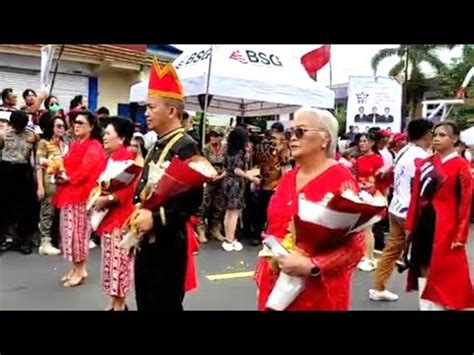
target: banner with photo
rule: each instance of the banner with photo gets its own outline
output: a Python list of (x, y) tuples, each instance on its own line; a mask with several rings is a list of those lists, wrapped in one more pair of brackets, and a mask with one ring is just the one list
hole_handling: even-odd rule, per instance
[(387, 129), (394, 133), (401, 132), (401, 115), (402, 93), (402, 86), (395, 78), (385, 77), (351, 76), (349, 80), (346, 125), (346, 131), (349, 131), (349, 126), (356, 126), (359, 132), (365, 132), (372, 127), (378, 127), (382, 129)]

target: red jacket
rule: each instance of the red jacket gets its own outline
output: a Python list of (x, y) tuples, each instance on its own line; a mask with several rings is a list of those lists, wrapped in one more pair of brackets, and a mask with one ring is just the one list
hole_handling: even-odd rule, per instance
[(53, 198), (53, 203), (56, 207), (61, 208), (69, 204), (79, 204), (86, 203), (92, 189), (93, 189), (100, 174), (103, 163), (106, 158), (102, 145), (96, 140), (91, 138), (81, 141), (76, 141), (71, 144), (70, 149), (64, 158), (64, 166), (70, 182), (59, 186)]
[[(100, 236), (111, 232), (116, 228), (122, 227), (127, 218), (132, 214), (134, 207), (132, 202), (134, 193), (140, 177), (139, 173), (133, 181), (121, 189), (113, 193), (116, 203), (110, 207), (109, 211), (100, 224), (96, 232)], [(127, 148), (123, 147), (111, 154), (111, 155), (107, 161), (106, 159), (102, 165), (101, 173), (106, 170), (108, 160), (121, 161), (134, 160), (136, 155)]]

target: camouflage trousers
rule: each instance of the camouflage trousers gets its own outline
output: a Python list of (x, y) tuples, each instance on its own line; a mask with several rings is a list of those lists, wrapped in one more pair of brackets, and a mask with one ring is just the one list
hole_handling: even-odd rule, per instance
[(52, 235), (57, 231), (53, 231), (53, 226), (57, 227), (55, 222), (56, 214), (56, 210), (52, 203), (52, 196), (55, 190), (50, 189), (47, 184), (45, 188), (46, 190), (46, 195), (41, 202), (40, 211), (39, 229), (42, 238), (52, 238), (56, 239), (56, 235)]
[(207, 184), (204, 190), (203, 202), (200, 207), (199, 211), (200, 225), (202, 226), (206, 224), (206, 219), (209, 228), (218, 224), (222, 223), (225, 211), (220, 207), (224, 205), (223, 200), (224, 199), (221, 181), (216, 182)]

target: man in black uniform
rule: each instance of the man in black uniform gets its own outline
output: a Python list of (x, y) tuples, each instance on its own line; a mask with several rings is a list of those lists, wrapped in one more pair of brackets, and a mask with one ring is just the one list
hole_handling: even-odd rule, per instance
[[(187, 252), (186, 223), (191, 216), (196, 214), (202, 201), (203, 188), (197, 188), (182, 194), (171, 200), (163, 206), (154, 210), (140, 209), (135, 220), (139, 233), (143, 234), (135, 259), (135, 288), (138, 311), (183, 311), (182, 303), (185, 295), (184, 285), (187, 262)], [(184, 93), (178, 77), (172, 65), (167, 65), (163, 68), (155, 61), (150, 73), (150, 77), (146, 115), (148, 128), (155, 131), (159, 138), (148, 155), (134, 199), (136, 203), (140, 201), (140, 194), (147, 184), (156, 183), (157, 170), (163, 162), (170, 161), (175, 155), (184, 160), (198, 154), (198, 148), (195, 141), (189, 136), (181, 126), (181, 119), (184, 108)]]

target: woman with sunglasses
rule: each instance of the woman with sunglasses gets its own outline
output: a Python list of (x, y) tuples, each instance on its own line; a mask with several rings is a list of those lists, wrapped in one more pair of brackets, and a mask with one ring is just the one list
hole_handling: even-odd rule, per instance
[(101, 144), (101, 131), (96, 118), (91, 112), (85, 111), (77, 114), (74, 121), (74, 133), (76, 140), (72, 143), (68, 152), (64, 158), (65, 176), (57, 176), (56, 181), (58, 188), (53, 198), (53, 204), (60, 209), (60, 229), (63, 253), (65, 259), (72, 263), (72, 270), (61, 279), (65, 288), (79, 285), (87, 278), (86, 266), (89, 248), (89, 240), (91, 233), (91, 228), (88, 213), (86, 209), (86, 203), (90, 193), (96, 184), (102, 164), (106, 157)]
[(58, 117), (51, 119), (47, 114), (42, 114), (40, 122), (43, 133), (42, 138), (38, 144), (36, 156), (37, 162), (36, 166), (37, 188), (37, 196), (41, 204), (39, 229), (42, 236), (39, 251), (40, 255), (58, 255), (62, 252), (53, 246), (52, 241), (53, 235), (56, 234), (53, 228), (56, 212), (52, 202), (52, 198), (56, 190), (56, 186), (53, 180), (53, 176), (48, 176), (47, 171), (47, 162), (53, 157), (61, 157), (67, 152), (67, 147), (64, 142), (63, 138), (65, 131), (65, 122), (63, 118)]
[[(375, 133), (371, 132), (372, 133), (363, 133), (360, 137), (358, 145), (360, 155), (356, 160), (354, 168), (359, 188), (373, 194), (379, 187), (376, 183), (376, 176), (378, 172), (384, 165), (383, 158), (379, 154), (376, 143)], [(374, 243), (375, 245), (374, 235), (371, 228), (365, 231), (365, 241), (366, 245), (364, 257), (358, 265), (359, 270), (370, 272), (376, 269), (376, 260), (374, 256)]]
[[(312, 109), (300, 109), (295, 113), (290, 144), (291, 152), (298, 166), (283, 176), (269, 204), (267, 234), (272, 235), (281, 242), (289, 232), (294, 216), (298, 214), (298, 198), (303, 194), (306, 199), (315, 202), (322, 201), (329, 192), (335, 194), (349, 189), (357, 192), (358, 188), (355, 180), (349, 171), (334, 160), (338, 126), (336, 118), (327, 111)], [(286, 310), (347, 310), (350, 305), (350, 291), (352, 274), (363, 253), (363, 238), (361, 234), (350, 236), (339, 243), (327, 242), (332, 239), (330, 229), (326, 229), (318, 234), (296, 235), (296, 246), (289, 256), (278, 259), (279, 269), (289, 275), (306, 278), (304, 289)], [(265, 258), (259, 258), (255, 278), (258, 289), (258, 309), (265, 310), (268, 298), (274, 287), (279, 275)]]
[(407, 291), (418, 291), (420, 310), (457, 310), (472, 309), (474, 305), (474, 294), (466, 252), (470, 226), (469, 220), (472, 191), (472, 180), (469, 163), (456, 152), (456, 145), (459, 140), (460, 130), (453, 122), (445, 121), (435, 127), (433, 138), (434, 155), (426, 159), (416, 162), (417, 169), (413, 181), (412, 194), (405, 227), (410, 238), (410, 256), (408, 262), (409, 269)]

